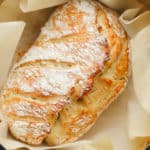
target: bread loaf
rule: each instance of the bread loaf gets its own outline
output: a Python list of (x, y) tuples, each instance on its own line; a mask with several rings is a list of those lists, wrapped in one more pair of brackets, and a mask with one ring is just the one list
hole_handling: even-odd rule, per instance
[(129, 68), (129, 62), (128, 39), (126, 34), (119, 22), (117, 14), (113, 11), (103, 6), (98, 2), (94, 0), (70, 0), (69, 2), (57, 8), (50, 17), (45, 26), (41, 29), (41, 33), (37, 39), (21, 59), (14, 66), (10, 72), (7, 82), (1, 94), (1, 110), (7, 122), (9, 130), (13, 137), (23, 142), (33, 145), (38, 145), (45, 141), (49, 145), (57, 145), (74, 141), (76, 140), (89, 130), (96, 121), (101, 112), (105, 110), (111, 102), (113, 102), (119, 94), (125, 87), (128, 80)]

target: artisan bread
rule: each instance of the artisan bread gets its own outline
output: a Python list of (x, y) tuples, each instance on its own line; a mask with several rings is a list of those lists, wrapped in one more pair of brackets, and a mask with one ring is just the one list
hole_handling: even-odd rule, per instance
[(23, 142), (33, 145), (38, 145), (45, 141), (49, 145), (57, 145), (74, 141), (80, 137), (90, 129), (96, 121), (101, 112), (102, 112), (108, 107), (110, 103), (114, 101), (119, 94), (125, 87), (128, 80), (129, 68), (129, 60), (128, 39), (126, 34), (119, 22), (117, 14), (113, 11), (103, 6), (99, 2), (92, 0), (70, 0), (69, 2), (57, 8), (50, 17), (46, 24), (42, 29), (38, 38), (25, 54), (14, 66), (11, 71), (7, 82), (1, 94), (1, 109), (7, 123), (9, 130), (13, 137)]

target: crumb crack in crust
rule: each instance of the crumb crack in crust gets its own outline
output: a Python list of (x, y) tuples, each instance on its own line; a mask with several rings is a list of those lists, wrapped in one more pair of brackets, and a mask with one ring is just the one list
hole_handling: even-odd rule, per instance
[(74, 141), (76, 140), (90, 129), (96, 121), (101, 112), (105, 110), (111, 102), (113, 102), (119, 94), (125, 87), (128, 80), (129, 70), (129, 60), (128, 39), (126, 34), (119, 22), (117, 14), (113, 11), (103, 6), (95, 0), (72, 0), (67, 3), (57, 8), (50, 17), (46, 24), (42, 29), (38, 38), (21, 59), (14, 66), (9, 75), (9, 77), (1, 95), (1, 109), (7, 121), (10, 132), (15, 138), (23, 142), (33, 145), (39, 145), (45, 140), (48, 145), (57, 145)]

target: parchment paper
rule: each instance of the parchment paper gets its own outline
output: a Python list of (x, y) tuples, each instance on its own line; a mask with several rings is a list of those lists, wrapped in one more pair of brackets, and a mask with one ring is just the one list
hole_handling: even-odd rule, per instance
[(20, 5), (21, 9), (25, 12), (28, 12), (38, 10), (45, 8), (46, 8), (62, 4), (68, 1), (69, 0), (20, 0)]
[[(133, 79), (135, 91), (137, 95), (138, 99), (140, 103), (147, 112), (150, 113), (150, 92), (150, 79), (149, 81), (150, 73), (150, 68), (149, 70), (150, 62), (150, 22), (148, 26), (144, 29), (132, 40), (131, 39), (132, 47), (133, 51), (132, 52), (133, 75)], [(150, 21), (150, 12), (149, 14), (149, 23)], [(136, 46), (133, 47), (133, 45), (134, 45)], [(139, 42), (140, 40), (140, 44)], [(144, 44), (144, 48), (143, 46)]]
[[(24, 22), (18, 21), (19, 22), (14, 22), (0, 23), (0, 41), (1, 45), (0, 52), (0, 58), (2, 63), (0, 63), (0, 84), (0, 89), (1, 87), (5, 81), (8, 75), (9, 67), (5, 68), (5, 66), (11, 66), (12, 60), (14, 53), (15, 50), (18, 42), (20, 38), (24, 28), (25, 24)], [(10, 36), (11, 36), (14, 35), (12, 39), (10, 41)]]
[[(150, 30), (148, 26), (150, 24), (149, 13), (149, 6), (143, 4), (136, 1), (127, 1), (123, 3), (122, 0), (101, 0), (107, 5), (118, 10), (124, 10), (120, 17), (121, 22), (130, 36), (131, 38), (131, 58), (133, 71), (133, 75), (130, 79), (126, 89), (118, 99), (101, 115), (92, 129), (83, 137), (77, 142), (63, 146), (57, 147), (66, 150), (96, 150), (100, 149), (111, 150), (143, 150), (147, 146), (149, 142), (150, 132), (149, 121), (150, 123), (149, 111), (144, 107), (145, 105), (149, 106), (149, 102), (150, 96), (145, 94), (146, 88), (149, 88), (149, 79), (147, 82), (147, 72), (145, 76), (145, 73), (149, 68), (148, 64), (150, 60), (149, 57), (149, 48), (150, 38), (148, 34)], [(22, 37), (17, 48), (21, 53), (27, 49), (32, 43), (38, 34), (41, 27), (47, 19), (52, 10), (53, 9), (47, 9), (24, 14), (19, 8), (19, 0), (5, 0), (0, 9), (0, 21), (14, 21), (23, 20), (27, 24)], [(28, 147), (29, 149), (42, 150), (51, 148), (43, 145), (39, 147), (35, 147), (29, 146), (13, 139), (7, 132), (7, 128), (4, 122), (0, 123), (0, 143), (8, 149), (12, 149), (24, 147)], [(4, 64), (5, 68), (8, 68), (8, 66)], [(13, 38), (13, 35), (10, 35), (10, 38)], [(143, 89), (139, 90), (141, 85)], [(17, 61), (18, 57), (14, 60)], [(142, 85), (144, 82), (145, 86)], [(139, 64), (141, 66), (139, 69)], [(139, 71), (137, 76), (137, 71)], [(72, 148), (65, 148), (70, 147)], [(1, 49), (1, 43), (0, 46)]]
[(107, 6), (113, 9), (120, 10), (124, 10), (135, 7), (138, 7), (142, 4), (138, 1), (136, 0), (98, 0), (103, 3)]

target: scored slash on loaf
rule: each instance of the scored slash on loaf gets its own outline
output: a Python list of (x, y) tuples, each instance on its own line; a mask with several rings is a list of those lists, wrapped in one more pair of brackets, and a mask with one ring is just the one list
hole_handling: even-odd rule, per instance
[(39, 145), (45, 140), (48, 145), (57, 145), (74, 141), (76, 140), (90, 129), (93, 125), (102, 111), (106, 109), (111, 102), (115, 100), (118, 95), (124, 88), (128, 80), (129, 68), (129, 63), (128, 40), (127, 36), (119, 22), (117, 14), (113, 11), (103, 6), (98, 1), (84, 0), (72, 0), (67, 3), (57, 8), (50, 17), (46, 24), (42, 29), (38, 38), (21, 59), (16, 63), (11, 71), (7, 82), (1, 94), (1, 109), (6, 120), (11, 134), (17, 139), (23, 142), (33, 145)]

